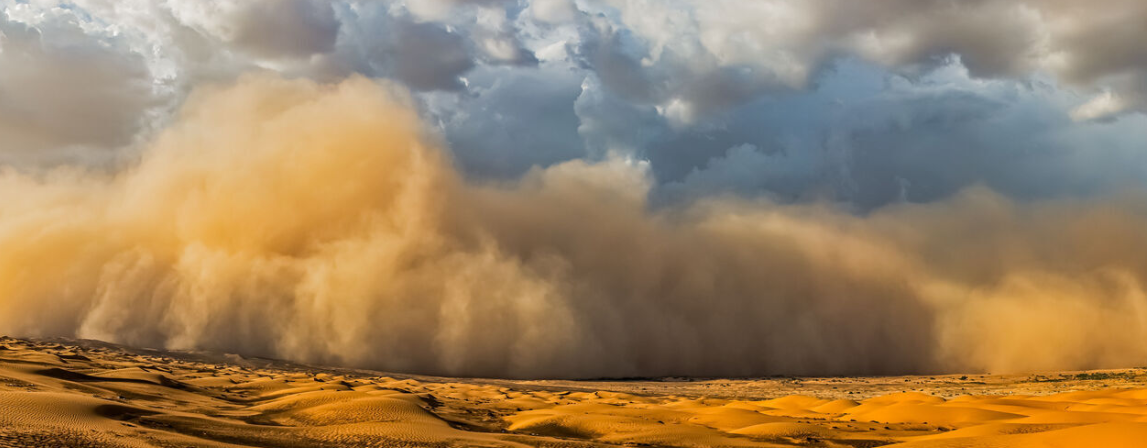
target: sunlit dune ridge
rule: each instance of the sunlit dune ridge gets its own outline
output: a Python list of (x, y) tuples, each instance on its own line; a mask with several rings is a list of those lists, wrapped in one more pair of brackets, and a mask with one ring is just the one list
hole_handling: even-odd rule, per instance
[(653, 182), (644, 163), (620, 158), (571, 162), (535, 169), (516, 182), (488, 183), (465, 179), (453, 168), (448, 153), (396, 87), (356, 77), (335, 86), (257, 75), (195, 92), (167, 130), (145, 146), (138, 164), (115, 174), (63, 168), (47, 173), (3, 172), (0, 183), (0, 330), (9, 334), (75, 336), (166, 348), (200, 348), (329, 364), (440, 374), (549, 378), (695, 375), (834, 374), (1136, 367), (1147, 358), (1147, 302), (1143, 286), (1147, 268), (1147, 196), (1140, 192), (1077, 201), (1014, 202), (977, 187), (944, 202), (894, 205), (859, 216), (826, 203), (800, 205), (722, 197), (654, 208), (645, 200)]
[[(0, 339), (0, 446), (41, 447), (276, 447), (389, 446), (580, 447), (617, 446), (727, 447), (968, 447), (1141, 447), (1147, 438), (1147, 389), (1143, 389), (1144, 369), (1044, 376), (832, 378), (782, 378), (751, 380), (586, 382), (455, 379), (437, 377), (385, 376), (377, 372), (322, 369), (263, 359), (131, 349), (103, 345)], [(962, 392), (985, 387), (1006, 395), (967, 395)], [(785, 394), (790, 386), (812, 395)]]

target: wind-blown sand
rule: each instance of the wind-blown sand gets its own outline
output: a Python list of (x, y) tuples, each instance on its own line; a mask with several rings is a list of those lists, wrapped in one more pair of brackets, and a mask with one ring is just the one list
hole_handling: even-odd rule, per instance
[(135, 349), (91, 341), (0, 339), (0, 446), (155, 447), (513, 446), (562, 447), (611, 446), (661, 446), (988, 447), (1132, 447), (1147, 446), (1147, 369), (1031, 375), (963, 375), (850, 378), (775, 378), (742, 380), (528, 381), (465, 379), (383, 374), (371, 371), (320, 368), (272, 360), (205, 353)]

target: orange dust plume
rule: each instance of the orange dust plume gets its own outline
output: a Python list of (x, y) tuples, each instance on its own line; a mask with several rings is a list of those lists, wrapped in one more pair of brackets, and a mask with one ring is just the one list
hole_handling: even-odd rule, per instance
[(1147, 364), (1147, 196), (1134, 192), (1097, 199), (1017, 203), (979, 187), (940, 203), (889, 206), (863, 216), (842, 212), (829, 204), (787, 205), (761, 200), (713, 198), (673, 207), (651, 208), (645, 200), (653, 182), (645, 164), (618, 158), (597, 162), (574, 161), (534, 171), (511, 183), (478, 183), (462, 179), (436, 136), (426, 130), (402, 92), (391, 86), (357, 77), (332, 86), (255, 74), (229, 87), (203, 88), (190, 98), (174, 123), (149, 145), (137, 165), (111, 175), (70, 168), (32, 175), (7, 170), (0, 175), (0, 329), (14, 335), (78, 336), (151, 347), (211, 349), (312, 362), (439, 374), (518, 377), (579, 377), (676, 375), (855, 374), (951, 371), (1005, 371), (1129, 366)]

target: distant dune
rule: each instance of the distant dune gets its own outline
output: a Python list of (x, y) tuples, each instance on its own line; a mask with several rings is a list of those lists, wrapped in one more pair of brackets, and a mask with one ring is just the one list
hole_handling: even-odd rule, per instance
[(965, 447), (1147, 447), (1147, 372), (1143, 369), (1027, 375), (926, 376), (853, 378), (663, 379), (620, 381), (522, 381), (389, 375), (369, 371), (320, 368), (273, 360), (195, 352), (170, 352), (124, 347), (91, 341), (0, 339), (0, 447), (217, 447), (456, 446), (513, 447), (670, 446)]

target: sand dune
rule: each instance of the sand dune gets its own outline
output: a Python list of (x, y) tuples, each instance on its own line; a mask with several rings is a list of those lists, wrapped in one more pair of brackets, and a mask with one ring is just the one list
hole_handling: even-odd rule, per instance
[(753, 447), (804, 446), (841, 447), (895, 446), (900, 447), (1147, 447), (1147, 390), (1141, 383), (1147, 371), (1133, 370), (1033, 375), (839, 378), (770, 378), (750, 380), (532, 381), (465, 379), (385, 374), (369, 371), (319, 368), (272, 360), (205, 353), (135, 349), (90, 341), (44, 341), (0, 339), (0, 447), (243, 447), (428, 446), (566, 447), (612, 446)]

